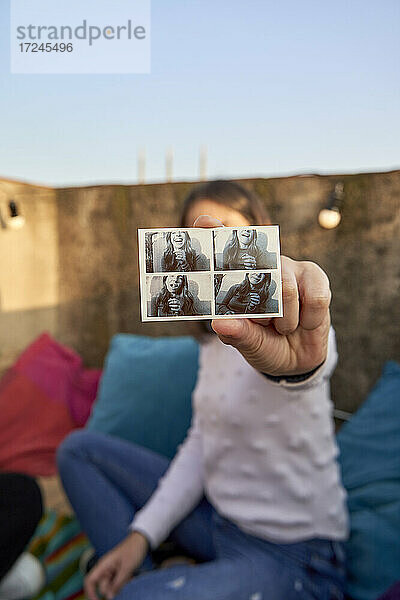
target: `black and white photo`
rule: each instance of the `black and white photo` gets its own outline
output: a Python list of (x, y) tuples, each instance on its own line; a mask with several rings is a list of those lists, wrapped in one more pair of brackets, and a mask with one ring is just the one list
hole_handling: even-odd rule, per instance
[(271, 315), (278, 316), (280, 312), (279, 290), (275, 276), (270, 272), (263, 272), (254, 271), (240, 273), (218, 274), (214, 275), (216, 305), (215, 308), (216, 315), (247, 315), (251, 316), (258, 315)]
[(211, 232), (198, 229), (190, 232), (184, 229), (177, 229), (168, 231), (150, 232), (145, 233), (146, 263), (146, 272), (150, 273), (163, 272), (185, 272), (206, 271), (210, 271), (211, 244)]
[(240, 270), (269, 269), (277, 269), (277, 233), (275, 227), (267, 226), (261, 227), (221, 228), (214, 230), (214, 250), (215, 270), (219, 271)]
[(147, 316), (152, 317), (169, 318), (182, 317), (211, 316), (212, 286), (211, 274), (206, 273), (189, 275), (177, 273), (173, 274), (147, 276)]
[(283, 317), (279, 229), (278, 225), (264, 226), (243, 226), (211, 228), (138, 229), (141, 302), (142, 321), (189, 320), (261, 317)]

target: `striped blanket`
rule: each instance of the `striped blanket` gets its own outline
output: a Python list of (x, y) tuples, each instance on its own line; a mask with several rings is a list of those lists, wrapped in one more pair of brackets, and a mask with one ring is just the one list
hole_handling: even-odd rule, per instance
[(45, 568), (47, 579), (46, 585), (34, 600), (84, 600), (83, 579), (78, 566), (80, 557), (89, 545), (88, 540), (81, 530), (78, 522), (75, 517), (57, 514), (53, 510), (44, 515), (31, 541), (29, 551), (40, 559)]

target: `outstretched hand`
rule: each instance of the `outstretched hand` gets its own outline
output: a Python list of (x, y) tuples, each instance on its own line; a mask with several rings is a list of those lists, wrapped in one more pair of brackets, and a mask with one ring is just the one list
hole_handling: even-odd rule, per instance
[[(215, 332), (225, 344), (233, 345), (255, 369), (271, 375), (293, 375), (307, 373), (322, 364), (326, 360), (330, 322), (330, 310), (331, 292), (328, 278), (324, 271), (315, 263), (307, 261), (298, 261), (282, 256), (282, 272), (283, 318), (245, 319), (222, 319), (213, 321), (212, 326)], [(196, 219), (194, 226), (206, 228), (222, 226), (221, 222), (214, 218), (204, 215)]]

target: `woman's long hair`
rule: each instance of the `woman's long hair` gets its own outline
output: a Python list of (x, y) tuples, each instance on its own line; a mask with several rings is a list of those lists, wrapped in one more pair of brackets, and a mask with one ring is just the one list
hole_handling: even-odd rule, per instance
[[(194, 303), (194, 299), (188, 288), (188, 283), (186, 275), (179, 275), (182, 279), (182, 283), (176, 295), (183, 298), (182, 310), (185, 315), (195, 315), (196, 313)], [(166, 283), (168, 275), (164, 275), (163, 278), (163, 285), (161, 290), (158, 296), (158, 302), (162, 309), (165, 314), (169, 314), (170, 312), (168, 301), (171, 297), (171, 294), (168, 289)]]
[(187, 227), (187, 216), (192, 206), (201, 200), (208, 200), (235, 210), (243, 215), (251, 225), (265, 225), (271, 222), (267, 209), (257, 196), (238, 183), (232, 181), (222, 180), (215, 180), (198, 185), (192, 189), (186, 198), (183, 205), (181, 219), (181, 227)]
[[(227, 242), (225, 246), (226, 252), (226, 260), (229, 265), (233, 264), (233, 265), (237, 264), (240, 247), (237, 230), (233, 230), (230, 238)], [(253, 229), (252, 232), (252, 238), (250, 243), (248, 246), (248, 254), (255, 256), (256, 252), (257, 244), (256, 246), (257, 238), (257, 231)]]
[[(271, 283), (271, 273), (263, 273), (263, 279), (257, 284), (252, 287), (260, 294), (260, 302), (261, 304), (267, 301), (270, 295), (269, 291)], [(240, 302), (246, 302), (248, 295), (251, 290), (251, 284), (249, 279), (249, 275), (250, 274), (246, 273), (245, 278), (239, 286), (237, 290), (238, 298)]]
[[(175, 255), (174, 248), (172, 240), (172, 232), (167, 232), (166, 237), (166, 242), (167, 246), (164, 252), (165, 269), (168, 271), (178, 271), (178, 262)], [(186, 260), (190, 271), (196, 270), (196, 253), (193, 249), (191, 244), (191, 240), (188, 232), (184, 231), (183, 233), (185, 238), (183, 249), (185, 253)]]

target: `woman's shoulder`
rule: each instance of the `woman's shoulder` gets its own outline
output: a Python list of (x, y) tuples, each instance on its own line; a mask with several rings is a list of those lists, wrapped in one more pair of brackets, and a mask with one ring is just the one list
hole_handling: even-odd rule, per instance
[(238, 284), (234, 284), (230, 286), (226, 293), (227, 294), (232, 295), (236, 295), (234, 294), (238, 293), (239, 289), (241, 285), (240, 283)]
[(278, 300), (270, 298), (266, 301), (265, 306), (266, 312), (277, 313), (279, 308)]
[(256, 249), (256, 258), (258, 263), (264, 268), (277, 268), (277, 254), (274, 252), (270, 252), (265, 249), (260, 248), (257, 244)]
[(195, 261), (196, 270), (209, 270), (210, 268), (210, 259), (207, 258), (203, 253), (196, 254)]

